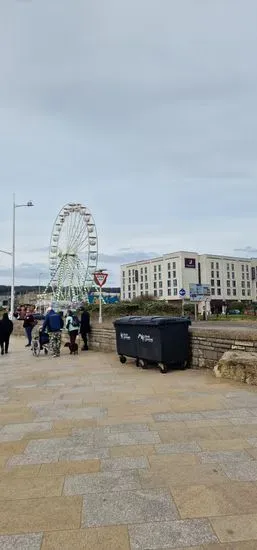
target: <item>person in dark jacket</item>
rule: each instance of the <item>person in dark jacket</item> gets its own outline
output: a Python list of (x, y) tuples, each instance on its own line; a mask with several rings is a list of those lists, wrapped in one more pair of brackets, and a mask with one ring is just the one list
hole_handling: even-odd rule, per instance
[(0, 340), (1, 354), (3, 355), (8, 353), (10, 336), (12, 334), (13, 330), (13, 322), (10, 320), (7, 312), (5, 312), (1, 321), (0, 322)]
[(32, 333), (33, 329), (37, 323), (33, 315), (29, 309), (27, 309), (26, 314), (24, 320), (23, 326), (25, 330), (26, 335), (28, 340), (28, 342), (25, 347), (31, 347), (32, 337)]
[(64, 324), (62, 316), (54, 311), (54, 309), (50, 307), (48, 310), (42, 329), (42, 333), (46, 331), (49, 335), (50, 350), (53, 357), (60, 357), (61, 339), (61, 331), (63, 328)]
[(90, 316), (89, 312), (85, 309), (82, 310), (81, 318), (80, 331), (84, 344), (82, 350), (87, 351), (88, 349), (88, 334), (89, 334), (91, 330), (90, 323)]

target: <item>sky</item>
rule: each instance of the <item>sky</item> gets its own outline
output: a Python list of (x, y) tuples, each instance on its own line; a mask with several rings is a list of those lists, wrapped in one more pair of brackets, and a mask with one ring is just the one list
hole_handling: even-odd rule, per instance
[[(178, 250), (235, 255), (256, 255), (257, 157), (257, 65), (256, 0), (68, 0), (0, 0), (0, 186), (1, 192), (0, 249), (10, 250), (12, 237), (12, 192), (16, 193), (17, 203), (33, 200), (35, 208), (16, 210), (17, 284), (37, 284), (40, 272), (43, 285), (48, 282), (48, 249), (53, 223), (58, 212), (67, 202), (80, 202), (90, 209), (95, 219), (99, 240), (99, 267), (107, 268), (110, 274), (109, 284), (119, 284), (119, 264)], [(0, 284), (10, 284), (10, 257), (0, 253)]]

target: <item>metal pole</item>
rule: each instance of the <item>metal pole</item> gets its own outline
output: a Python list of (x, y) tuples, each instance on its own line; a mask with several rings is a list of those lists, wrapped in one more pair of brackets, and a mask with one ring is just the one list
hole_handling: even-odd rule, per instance
[(195, 303), (195, 321), (199, 320), (198, 319), (198, 305), (196, 301)]
[(100, 285), (99, 294), (99, 324), (102, 324), (102, 288)]
[(182, 318), (184, 315), (184, 300), (182, 297)]
[(16, 209), (15, 200), (15, 194), (13, 194), (13, 233), (12, 238), (13, 236), (12, 243), (12, 274), (11, 295), (11, 301), (10, 316), (12, 320), (14, 316), (14, 310), (15, 290), (15, 207)]

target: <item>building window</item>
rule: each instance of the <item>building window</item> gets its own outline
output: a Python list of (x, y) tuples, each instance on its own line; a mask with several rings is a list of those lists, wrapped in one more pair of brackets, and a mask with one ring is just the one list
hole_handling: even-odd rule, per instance
[(147, 273), (147, 267), (145, 267), (145, 273)]
[(171, 288), (168, 288), (168, 296), (171, 296)]
[(135, 278), (133, 276), (132, 281), (132, 283), (135, 283)]
[(215, 295), (215, 288), (211, 288), (211, 294), (214, 295)]
[(232, 281), (233, 288), (234, 287), (236, 287), (236, 281)]
[(162, 297), (163, 295), (163, 291), (161, 290), (159, 290), (159, 296)]
[(154, 273), (154, 281), (158, 280), (157, 279), (157, 273)]
[(242, 281), (241, 283), (241, 287), (244, 288), (245, 288), (245, 281)]
[[(170, 288), (171, 286), (171, 280), (168, 280), (167, 283), (167, 287)], [(257, 283), (256, 282), (256, 284), (257, 284)]]
[(148, 296), (148, 291), (146, 291), (145, 294), (145, 296)]
[(218, 270), (216, 273), (216, 277), (219, 278), (220, 276), (220, 274)]
[(162, 288), (162, 281), (159, 281), (159, 288)]
[(173, 262), (173, 270), (177, 269), (176, 268), (176, 262)]
[(154, 272), (158, 271), (157, 270), (157, 266), (155, 264), (154, 268)]
[(137, 297), (136, 296), (136, 293), (134, 291), (133, 293), (133, 298)]
[(233, 296), (236, 296), (236, 289), (233, 289)]
[(176, 271), (173, 271), (173, 278), (176, 278)]
[(157, 282), (154, 282), (154, 286), (153, 284), (155, 290), (157, 287)]
[(148, 277), (146, 273), (145, 275), (145, 281), (149, 280), (148, 279)]
[(168, 270), (172, 269), (171, 268), (171, 264), (170, 261), (167, 265)]
[(217, 295), (221, 296), (219, 295), (221, 295), (221, 290), (219, 287), (217, 290)]
[(173, 286), (176, 287), (177, 285), (177, 279), (173, 279)]
[(214, 271), (211, 271), (211, 277), (214, 278)]
[(128, 285), (128, 291), (132, 290), (131, 289), (131, 285)]
[(145, 289), (148, 289), (148, 283), (145, 283)]
[(233, 270), (232, 275), (232, 279), (235, 279), (235, 272)]
[(171, 271), (168, 271), (168, 279), (171, 279)]
[(157, 290), (154, 290), (154, 297), (157, 297)]
[(251, 292), (248, 288), (247, 293), (248, 294), (246, 295), (251, 296)]
[(160, 271), (158, 275), (159, 275), (159, 279), (160, 281), (162, 277), (162, 273)]
[(213, 271), (214, 267), (214, 262), (211, 262), (211, 268)]
[(231, 269), (230, 268), (230, 264), (228, 262), (227, 264), (227, 270)]
[(129, 291), (128, 296), (128, 298), (131, 299), (131, 293)]
[(242, 263), (241, 269), (242, 267), (242, 271), (244, 271), (244, 265)]
[(230, 288), (230, 280), (227, 280), (227, 287)]
[(231, 267), (232, 271), (234, 271), (234, 264), (232, 262)]
[(123, 300), (125, 300), (125, 293), (123, 293)]
[(249, 271), (246, 275), (246, 279), (249, 280)]
[(245, 274), (243, 272), (242, 274), (242, 280), (246, 279), (245, 278)]
[(141, 281), (142, 283), (144, 279), (142, 275), (141, 275), (140, 279)]
[(219, 263), (217, 261), (216, 266), (217, 271), (219, 268)]
[(242, 289), (242, 296), (245, 296), (245, 289)]
[(250, 288), (250, 281), (247, 281), (247, 288)]
[(249, 270), (249, 265), (246, 265), (246, 271), (248, 274)]
[(211, 286), (213, 287), (215, 284), (214, 279), (211, 279)]
[(231, 289), (228, 288), (227, 291), (227, 295), (230, 296), (231, 294)]
[(133, 284), (133, 286), (132, 290), (135, 291), (135, 284)]
[(129, 276), (131, 276), (131, 270), (128, 271)]
[(122, 272), (123, 278), (125, 278), (125, 271)]
[(129, 283), (131, 283), (131, 277), (129, 277)]
[(143, 290), (143, 284), (141, 282), (140, 287), (140, 289)]
[(177, 288), (174, 288), (173, 291), (173, 295), (176, 296), (177, 296), (178, 292)]
[(161, 271), (161, 265), (159, 263), (158, 270)]
[(230, 272), (228, 270), (227, 274), (227, 278), (230, 279)]
[(140, 273), (143, 274), (143, 268), (141, 266)]
[(142, 292), (141, 290), (140, 295), (143, 296), (143, 291)]
[(221, 286), (221, 282), (219, 278), (217, 281), (217, 286), (220, 287)]

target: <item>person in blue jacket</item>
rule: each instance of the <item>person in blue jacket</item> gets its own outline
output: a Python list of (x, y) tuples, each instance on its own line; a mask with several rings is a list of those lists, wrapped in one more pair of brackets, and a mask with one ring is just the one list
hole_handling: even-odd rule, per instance
[(53, 357), (60, 357), (61, 339), (61, 331), (64, 325), (63, 320), (60, 314), (55, 312), (55, 310), (51, 307), (49, 307), (47, 313), (44, 323), (43, 322), (42, 332), (46, 331), (49, 336), (49, 343), (50, 351)]

